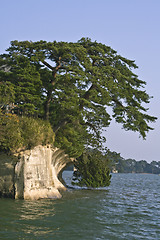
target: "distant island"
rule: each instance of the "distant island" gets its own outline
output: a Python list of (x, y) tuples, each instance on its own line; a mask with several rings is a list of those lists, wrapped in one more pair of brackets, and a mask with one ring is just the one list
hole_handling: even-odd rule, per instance
[(125, 159), (118, 154), (119, 153), (114, 152), (110, 152), (110, 159), (112, 160), (112, 164), (111, 171), (114, 173), (145, 173), (156, 174), (160, 174), (160, 161), (153, 161), (150, 163), (144, 160), (137, 161), (134, 159), (128, 158), (130, 159)]

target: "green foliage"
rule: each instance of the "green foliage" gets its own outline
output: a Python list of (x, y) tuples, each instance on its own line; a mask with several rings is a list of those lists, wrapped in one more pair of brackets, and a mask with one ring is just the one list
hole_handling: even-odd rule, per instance
[(1, 108), (12, 102), (14, 102), (15, 98), (15, 96), (14, 87), (12, 83), (7, 81), (6, 82), (2, 81), (1, 83), (0, 81), (0, 104)]
[(72, 124), (69, 124), (63, 128), (63, 130), (58, 131), (58, 133), (56, 135), (56, 139), (55, 146), (56, 146), (62, 149), (65, 149), (67, 153), (68, 153), (70, 157), (78, 157), (83, 153), (84, 149), (84, 145), (86, 142), (85, 135), (85, 131), (83, 134), (84, 129), (79, 125), (78, 127), (75, 123), (75, 126), (72, 126)]
[(32, 148), (35, 146), (40, 145), (53, 144), (54, 142), (54, 135), (53, 131), (49, 122), (39, 119), (35, 119), (26, 117), (22, 117), (20, 123), (21, 131), (21, 135), (23, 139), (23, 145), (28, 149)]
[[(53, 134), (51, 127), (55, 133), (55, 145), (64, 149), (66, 153), (73, 157), (79, 157), (88, 146), (99, 149), (103, 149), (103, 144), (106, 140), (102, 135), (103, 130), (110, 125), (112, 118), (122, 125), (125, 130), (130, 130), (138, 132), (145, 139), (147, 132), (153, 128), (149, 125), (157, 119), (147, 114), (148, 109), (144, 106), (150, 102), (150, 96), (143, 89), (146, 83), (138, 78), (138, 76), (133, 72), (137, 67), (134, 61), (125, 58), (121, 56), (113, 49), (101, 43), (93, 42), (87, 38), (82, 38), (77, 43), (67, 42), (52, 42), (40, 41), (36, 42), (22, 41), (12, 41), (10, 46), (5, 54), (0, 55), (0, 106), (4, 114), (1, 120), (0, 130), (2, 134), (0, 136), (0, 149), (6, 149), (13, 150), (23, 147), (30, 148), (37, 144), (51, 142)], [(106, 181), (108, 174), (103, 179), (99, 180), (100, 176), (95, 175), (99, 186)], [(8, 113), (13, 113), (25, 117), (20, 119), (12, 116), (8, 122)], [(94, 182), (93, 175), (93, 171), (85, 184), (89, 185)], [(44, 119), (48, 121), (44, 123), (37, 119)], [(97, 159), (92, 165), (96, 168)], [(91, 161), (90, 154), (87, 158)], [(104, 173), (100, 169), (102, 176)]]
[[(123, 128), (127, 130), (138, 131), (144, 139), (148, 131), (152, 129), (147, 123), (154, 122), (156, 118), (147, 114), (147, 109), (143, 106), (150, 101), (150, 97), (143, 88), (146, 83), (138, 78), (138, 76), (132, 71), (137, 67), (134, 61), (125, 58), (117, 54), (115, 50), (101, 43), (93, 42), (87, 38), (83, 38), (76, 43), (60, 42), (50, 42), (42, 41), (34, 42), (24, 41), (20, 42), (16, 41), (11, 42), (11, 47), (6, 51), (9, 53), (1, 55), (1, 61), (6, 63), (11, 67), (10, 74), (5, 72), (5, 80), (11, 81), (14, 85), (16, 99), (15, 103), (20, 111), (31, 116), (36, 114), (49, 120), (55, 132), (59, 135), (58, 131), (69, 133), (65, 130), (67, 125), (74, 125), (77, 120), (79, 125), (84, 129), (86, 141), (93, 147), (102, 145), (105, 140), (101, 135), (104, 128), (108, 127), (112, 118), (123, 125)], [(56, 137), (56, 143), (61, 145), (62, 137)], [(108, 105), (113, 111), (113, 116), (108, 111)], [(76, 131), (71, 128), (72, 133)], [(63, 136), (67, 139), (67, 135)]]
[[(3, 64), (6, 63), (10, 66), (8, 71), (6, 73), (2, 67), (0, 69), (0, 104), (1, 106), (6, 105), (4, 106), (14, 103), (14, 112), (20, 114), (25, 115), (34, 116), (40, 112), (40, 107), (42, 104), (41, 97), (41, 87), (42, 85), (39, 72), (37, 72), (36, 67), (36, 66), (30, 63), (29, 59), (23, 56), (14, 53), (13, 57), (8, 56), (8, 59), (4, 58)], [(6, 65), (1, 65), (4, 66)]]
[(1, 114), (0, 117), (0, 150), (12, 151), (22, 147), (23, 141), (21, 134), (21, 131), (19, 125), (19, 119), (17, 115), (13, 115), (9, 113), (10, 114)]
[(14, 152), (18, 150), (19, 149), (28, 149), (32, 148), (37, 145), (42, 144), (42, 145), (49, 144), (53, 144), (54, 142), (54, 134), (52, 129), (49, 123), (46, 121), (39, 119), (30, 118), (26, 117), (18, 117), (17, 115), (8, 113), (9, 114), (0, 114), (0, 150), (3, 151), (10, 151)]
[[(88, 151), (82, 154), (74, 163), (76, 170), (74, 173), (74, 178), (72, 184), (75, 185), (97, 188), (98, 187), (105, 187), (110, 185), (110, 180), (111, 178), (109, 166), (109, 162), (108, 158), (99, 151), (97, 150), (91, 150), (93, 151)], [(77, 181), (79, 182), (75, 182), (75, 181)]]

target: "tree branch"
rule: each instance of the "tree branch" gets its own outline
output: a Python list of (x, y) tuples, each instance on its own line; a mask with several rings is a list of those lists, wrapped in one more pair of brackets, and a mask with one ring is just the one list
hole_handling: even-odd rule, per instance
[(91, 124), (93, 123), (85, 122), (84, 124), (82, 123), (81, 125), (86, 125), (90, 127), (92, 130), (93, 128), (93, 130), (96, 134), (99, 139), (100, 135), (98, 131), (95, 126), (96, 125)]
[[(89, 99), (91, 90), (98, 88), (95, 86), (97, 85), (92, 84), (90, 88), (89, 87), (88, 91), (84, 92), (86, 93), (82, 96), (82, 100), (83, 98), (87, 100)], [(82, 102), (81, 101), (79, 108), (81, 111), (83, 108), (84, 107)]]
[(61, 57), (59, 57), (59, 60), (57, 62), (57, 66), (55, 67), (52, 66), (44, 60), (41, 61), (43, 64), (53, 71), (54, 74), (58, 71), (61, 66)]
[(53, 127), (53, 130), (55, 134), (59, 131), (61, 127), (63, 127), (68, 123), (70, 122), (66, 119), (65, 119), (59, 123), (54, 129)]
[(44, 60), (40, 62), (44, 63), (43, 64), (53, 71), (55, 68), (51, 66), (51, 65)]
[(123, 104), (115, 98), (113, 96), (112, 99), (117, 105), (119, 105), (124, 109), (125, 109), (125, 105), (124, 107)]
[[(55, 86), (56, 81), (56, 77), (58, 69), (61, 67), (61, 57), (59, 57), (59, 59), (57, 63), (57, 66), (55, 67), (53, 67), (44, 60), (41, 62), (45, 65), (52, 70), (53, 80), (52, 78), (50, 82), (53, 88), (54, 84)], [(50, 104), (52, 96), (52, 89), (49, 89), (47, 93), (47, 97), (45, 105), (45, 119), (48, 120), (49, 118), (49, 112)]]
[(59, 57), (59, 59), (57, 63), (59, 64), (57, 66), (53, 68), (53, 74), (54, 80), (56, 78), (57, 72), (61, 67), (61, 57)]

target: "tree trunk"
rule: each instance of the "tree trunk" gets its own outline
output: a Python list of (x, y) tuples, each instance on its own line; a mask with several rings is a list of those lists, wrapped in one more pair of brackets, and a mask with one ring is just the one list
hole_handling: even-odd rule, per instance
[[(52, 70), (53, 80), (49, 83), (51, 83), (52, 87), (54, 86), (56, 82), (56, 78), (57, 72), (61, 66), (61, 57), (59, 57), (59, 61), (57, 62), (57, 66), (55, 67), (53, 67), (44, 60), (44, 61), (41, 62), (46, 66), (51, 70)], [(53, 89), (49, 89), (47, 93), (47, 97), (46, 101), (44, 105), (45, 116), (43, 117), (47, 120), (49, 120), (49, 115), (50, 101), (51, 103)]]
[(49, 90), (47, 94), (47, 95), (46, 101), (44, 105), (45, 117), (44, 115), (45, 120), (49, 120), (49, 112), (50, 104), (52, 96), (52, 90)]

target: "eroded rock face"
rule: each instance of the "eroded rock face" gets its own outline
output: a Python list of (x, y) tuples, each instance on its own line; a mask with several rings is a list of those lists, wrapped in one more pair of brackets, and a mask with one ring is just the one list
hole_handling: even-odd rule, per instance
[(37, 146), (33, 149), (20, 152), (18, 156), (17, 155), (18, 161), (14, 168), (14, 176), (12, 177), (13, 181), (15, 197), (16, 199), (21, 198), (34, 200), (42, 198), (60, 198), (61, 196), (59, 189), (65, 190), (64, 185), (58, 180), (58, 175), (62, 170), (71, 160), (63, 151), (57, 148), (53, 148), (50, 146)]

